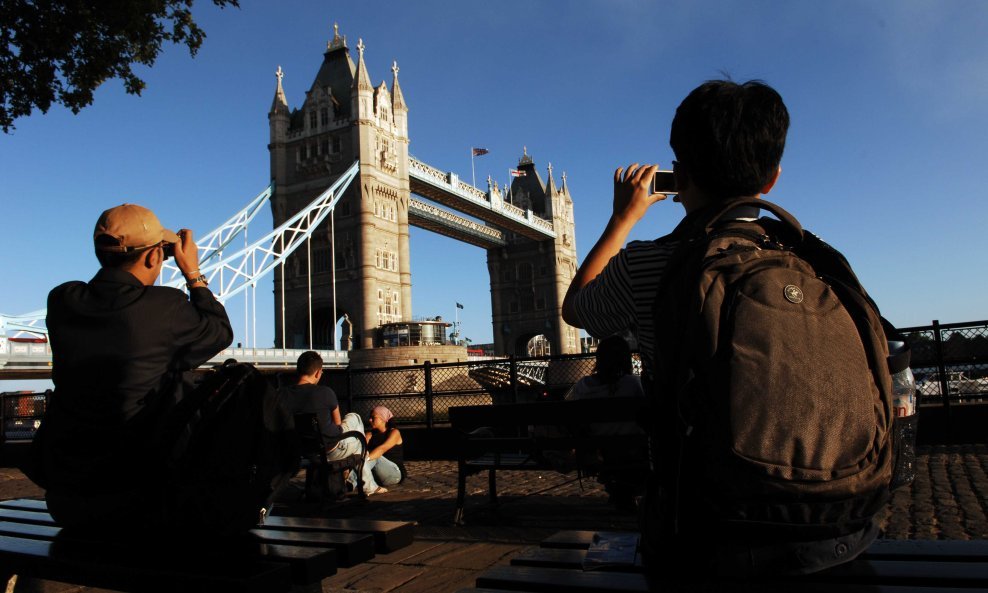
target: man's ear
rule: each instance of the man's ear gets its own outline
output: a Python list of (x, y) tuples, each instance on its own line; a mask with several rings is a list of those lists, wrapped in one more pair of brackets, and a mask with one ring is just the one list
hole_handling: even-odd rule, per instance
[(318, 382), (323, 374), (323, 370), (322, 368), (318, 368), (314, 374), (314, 376), (317, 381)]
[(760, 194), (768, 194), (774, 186), (778, 180), (780, 176), (781, 172), (781, 166), (778, 166), (774, 174), (768, 183), (761, 189)]
[(149, 249), (144, 259), (144, 266), (148, 269), (155, 269), (163, 260), (163, 250), (159, 247), (154, 247)]

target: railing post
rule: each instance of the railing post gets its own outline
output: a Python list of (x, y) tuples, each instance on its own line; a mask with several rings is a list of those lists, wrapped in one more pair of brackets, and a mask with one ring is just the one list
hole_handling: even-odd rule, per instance
[(345, 383), (347, 392), (348, 412), (354, 412), (353, 402), (352, 373), (349, 364), (346, 369), (345, 378)]
[(949, 384), (944, 360), (943, 343), (941, 333), (940, 325), (938, 320), (933, 320), (932, 324), (935, 344), (936, 360), (941, 393), (943, 397), (943, 405), (948, 421), (949, 426), (950, 411), (949, 392)]
[(430, 361), (426, 360), (424, 363), (424, 382), (425, 394), (426, 416), (426, 426), (428, 430), (432, 430), (433, 426), (434, 418), (432, 379), (432, 366)]
[(518, 403), (518, 373), (516, 357), (513, 353), (509, 358), (509, 378), (512, 395), (512, 403)]

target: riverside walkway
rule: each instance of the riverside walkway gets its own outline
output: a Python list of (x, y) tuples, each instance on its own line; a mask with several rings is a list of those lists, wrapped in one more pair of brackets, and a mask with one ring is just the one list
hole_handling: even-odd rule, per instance
[[(335, 518), (354, 517), (418, 522), (415, 541), (411, 546), (344, 570), (322, 582), (323, 593), (387, 593), (453, 592), (473, 586), (476, 575), (494, 565), (507, 564), (512, 556), (559, 530), (635, 530), (634, 516), (617, 512), (607, 505), (604, 490), (592, 480), (577, 481), (575, 474), (563, 475), (551, 472), (504, 472), (499, 475), (499, 510), (486, 506), (485, 475), (468, 480), (467, 526), (452, 526), (456, 492), (456, 463), (451, 461), (410, 461), (407, 481), (385, 494), (372, 496), (365, 505), (349, 501), (328, 511), (327, 516)], [(940, 445), (921, 448), (917, 461), (917, 478), (911, 487), (898, 491), (881, 519), (885, 537), (901, 539), (988, 539), (988, 445)], [(15, 469), (0, 468), (0, 499), (44, 496), (42, 492)], [(72, 593), (98, 590), (45, 581), (19, 582), (17, 590), (47, 593)]]

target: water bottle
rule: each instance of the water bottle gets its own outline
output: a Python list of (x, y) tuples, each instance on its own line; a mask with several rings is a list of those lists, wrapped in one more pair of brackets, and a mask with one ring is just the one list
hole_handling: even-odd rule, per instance
[(894, 490), (913, 481), (916, 471), (915, 454), (917, 422), (917, 396), (915, 380), (910, 367), (910, 349), (904, 341), (889, 341), (889, 355), (888, 364), (892, 379), (893, 411), (893, 452), (894, 466), (890, 489)]

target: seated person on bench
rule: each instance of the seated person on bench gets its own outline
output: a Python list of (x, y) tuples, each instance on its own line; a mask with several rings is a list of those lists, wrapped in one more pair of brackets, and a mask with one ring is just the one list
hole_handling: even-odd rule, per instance
[(360, 452), (360, 444), (355, 438), (348, 438), (335, 443), (335, 438), (345, 432), (355, 431), (364, 432), (363, 422), (357, 414), (351, 413), (341, 418), (337, 396), (331, 388), (320, 384), (323, 371), (323, 360), (317, 352), (307, 350), (298, 357), (296, 367), (297, 375), (296, 384), (281, 388), (281, 394), (284, 404), (292, 414), (307, 413), (315, 413), (324, 438), (329, 444), (326, 457), (330, 460), (342, 459)]
[[(565, 396), (565, 400), (572, 400), (614, 397), (645, 397), (640, 378), (632, 373), (631, 351), (627, 340), (620, 335), (614, 335), (602, 340), (597, 347), (594, 373), (578, 381)], [(634, 496), (642, 494), (644, 485), (638, 476), (628, 476), (625, 472), (601, 470), (599, 480), (604, 486), (609, 495), (609, 501), (621, 510), (631, 510), (635, 509)], [(592, 424), (589, 428), (591, 435), (597, 436), (643, 434), (642, 428), (634, 422), (602, 422)], [(631, 457), (645, 456), (646, 451), (630, 451), (600, 446), (600, 453), (606, 467), (611, 459), (618, 462)]]
[[(366, 432), (368, 453), (364, 466), (364, 476), (365, 490), (368, 495), (387, 492), (386, 486), (393, 486), (404, 480), (406, 472), (403, 462), (403, 441), (400, 431), (392, 425), (393, 414), (387, 407), (378, 406), (373, 409), (369, 419), (370, 431)], [(351, 473), (348, 479), (352, 485), (356, 486), (356, 477)]]

